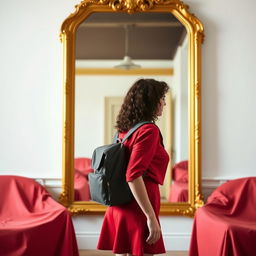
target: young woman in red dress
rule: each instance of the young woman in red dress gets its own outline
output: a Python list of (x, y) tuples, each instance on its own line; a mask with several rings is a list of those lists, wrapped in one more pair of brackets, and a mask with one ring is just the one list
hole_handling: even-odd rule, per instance
[(165, 104), (165, 95), (169, 88), (165, 82), (157, 81), (153, 79), (140, 79), (130, 88), (125, 98), (118, 116), (116, 126), (119, 132), (119, 138), (123, 138), (129, 129), (141, 121), (152, 121), (152, 123), (145, 124), (136, 130), (123, 144), (128, 148), (129, 157), (129, 161), (126, 175), (126, 179), (135, 199), (126, 205), (108, 207), (104, 217), (102, 228), (98, 244), (98, 249), (105, 250), (112, 250), (114, 254), (124, 256), (128, 255), (139, 256), (158, 254), (165, 253), (165, 249), (162, 236), (159, 222), (160, 200), (159, 184), (163, 184), (164, 179), (169, 157), (162, 144), (162, 138), (159, 129), (153, 122), (161, 115)]

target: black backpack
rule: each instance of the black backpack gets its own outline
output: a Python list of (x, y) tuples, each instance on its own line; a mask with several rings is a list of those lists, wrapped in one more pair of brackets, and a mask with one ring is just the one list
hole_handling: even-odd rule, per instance
[(92, 168), (94, 169), (94, 173), (89, 173), (89, 183), (91, 198), (91, 200), (95, 201), (101, 204), (110, 206), (126, 204), (132, 200), (133, 196), (131, 192), (128, 184), (126, 181), (126, 171), (128, 163), (128, 155), (127, 148), (123, 145), (124, 141), (130, 137), (139, 127), (147, 123), (153, 123), (146, 121), (137, 124), (132, 128), (128, 132), (121, 142), (118, 138), (118, 133), (116, 134), (114, 139), (114, 143), (96, 148), (93, 153), (92, 160)]

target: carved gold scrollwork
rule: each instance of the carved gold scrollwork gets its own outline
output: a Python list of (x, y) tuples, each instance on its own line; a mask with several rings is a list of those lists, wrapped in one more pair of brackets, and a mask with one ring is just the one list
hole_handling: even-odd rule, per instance
[(200, 96), (200, 91), (199, 82), (198, 81), (196, 82), (194, 88), (195, 86), (195, 93), (197, 100)]
[(189, 148), (190, 154), (189, 158), (192, 168), (190, 176), (190, 198), (189, 202), (183, 203), (161, 203), (161, 214), (166, 215), (178, 215), (193, 216), (196, 209), (203, 205), (201, 190), (201, 148), (201, 94), (201, 45), (204, 39), (203, 26), (196, 16), (188, 11), (189, 7), (180, 0), (83, 0), (81, 3), (75, 6), (75, 12), (69, 15), (66, 20), (62, 23), (60, 38), (63, 45), (64, 63), (64, 94), (63, 137), (63, 179), (62, 192), (59, 199), (62, 204), (66, 206), (73, 215), (80, 214), (93, 214), (104, 213), (106, 208), (98, 204), (91, 202), (74, 201), (74, 171), (73, 166), (74, 152), (74, 112), (75, 64), (75, 46), (76, 30), (81, 23), (92, 13), (119, 12), (135, 13), (136, 12), (161, 12), (171, 13), (185, 26), (189, 35), (189, 70), (190, 74), (189, 87), (191, 103), (190, 104), (190, 114), (189, 119), (190, 129)]
[(191, 216), (192, 217), (194, 215), (195, 209), (194, 207), (189, 207), (186, 211), (184, 215)]
[(90, 212), (89, 211), (88, 209), (80, 208), (76, 208), (70, 207), (68, 208), (69, 212), (71, 212), (72, 215), (76, 215), (86, 213)]
[(139, 10), (144, 11), (152, 8), (154, 4), (155, 1), (153, 0), (109, 0), (109, 4), (112, 8), (112, 9), (116, 11), (119, 10), (124, 10), (128, 12), (128, 13), (132, 13)]
[(148, 10), (146, 9), (151, 9), (153, 7), (154, 3), (153, 1), (145, 0), (138, 0), (137, 3), (138, 1), (138, 6), (140, 6), (140, 9), (143, 11)]
[(59, 39), (62, 44), (64, 39), (64, 34), (62, 33), (59, 34)]
[(72, 205), (68, 207), (69, 212), (74, 216), (74, 215), (85, 214), (90, 214), (96, 211), (99, 212), (100, 212), (104, 213), (106, 209), (106, 207), (99, 205), (94, 205), (93, 208), (88, 208), (82, 205), (83, 206), (77, 206), (79, 207)]
[(203, 199), (203, 195), (200, 193), (199, 184), (196, 186), (195, 204), (195, 208), (198, 208), (203, 206), (204, 204)]
[(204, 33), (203, 32), (199, 30), (199, 32), (198, 30), (195, 34), (195, 41), (196, 45), (201, 44), (203, 43), (204, 39)]
[(60, 195), (59, 198), (59, 202), (65, 205), (67, 204), (68, 200), (68, 190), (67, 186), (63, 186), (63, 190)]
[(200, 42), (202, 45), (204, 42), (205, 35), (204, 34), (202, 31), (200, 31), (196, 34), (199, 34), (197, 35), (199, 39), (197, 39), (201, 41)]
[(179, 213), (179, 215), (190, 216), (191, 218), (194, 214), (195, 210), (193, 207), (188, 207), (187, 209), (177, 210), (177, 213)]
[(80, 9), (86, 7), (91, 4), (96, 4), (109, 5), (114, 11), (118, 11), (123, 10), (121, 11), (126, 11), (129, 13), (133, 13), (136, 11), (145, 11), (153, 8), (155, 4), (156, 5), (159, 4), (163, 5), (172, 4), (176, 4), (177, 8), (181, 10), (187, 10), (188, 8), (189, 7), (182, 2), (178, 0), (84, 0), (79, 4), (75, 6), (76, 8), (76, 12)]
[(185, 4), (181, 1), (178, 1), (176, 4), (177, 9), (179, 9), (179, 11), (185, 14), (185, 13), (189, 8), (189, 6)]
[(195, 207), (196, 209), (202, 207), (204, 204), (203, 198), (200, 196), (198, 196), (195, 200)]
[(195, 141), (198, 145), (199, 144), (200, 138), (200, 124), (198, 121), (197, 124), (195, 126)]
[(109, 2), (109, 0), (100, 0), (99, 2), (103, 4), (108, 4)]

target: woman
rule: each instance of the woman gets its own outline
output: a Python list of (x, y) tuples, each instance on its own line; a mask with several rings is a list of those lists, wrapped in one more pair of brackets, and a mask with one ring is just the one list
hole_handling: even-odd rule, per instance
[(106, 211), (98, 244), (98, 249), (107, 250), (111, 250), (118, 255), (128, 255), (139, 256), (165, 253), (159, 222), (160, 199), (159, 184), (163, 184), (166, 170), (169, 159), (168, 155), (162, 145), (162, 138), (159, 129), (153, 122), (161, 115), (165, 104), (165, 95), (169, 88), (167, 84), (153, 79), (140, 79), (130, 88), (125, 98), (118, 116), (116, 126), (119, 132), (119, 138), (123, 138), (131, 127), (142, 121), (151, 121), (152, 123), (145, 124), (136, 130), (124, 143), (127, 148), (130, 156), (126, 174), (126, 179), (133, 194), (134, 198), (130, 203), (120, 206), (111, 206)]

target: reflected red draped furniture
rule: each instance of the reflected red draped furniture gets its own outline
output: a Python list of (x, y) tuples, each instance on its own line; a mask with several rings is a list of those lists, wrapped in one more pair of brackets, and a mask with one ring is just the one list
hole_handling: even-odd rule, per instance
[(78, 201), (89, 201), (90, 199), (90, 195), (88, 179), (88, 174), (91, 172), (93, 172), (93, 169), (91, 167), (91, 159), (89, 158), (85, 158), (80, 157), (82, 158), (75, 158), (74, 161), (74, 165), (75, 171), (74, 180), (75, 200)]
[(172, 169), (172, 182), (169, 193), (168, 200), (170, 202), (187, 202), (188, 200), (188, 162), (189, 161), (185, 160), (175, 164)]
[(66, 208), (55, 201), (45, 189), (45, 188), (32, 179), (18, 176), (0, 176), (0, 193), (1, 197), (0, 206), (0, 256), (79, 256), (72, 220)]
[(255, 256), (256, 254), (256, 177), (248, 177), (229, 181), (217, 188), (208, 199), (206, 205), (198, 209), (195, 216), (194, 221), (189, 254), (191, 256)]

